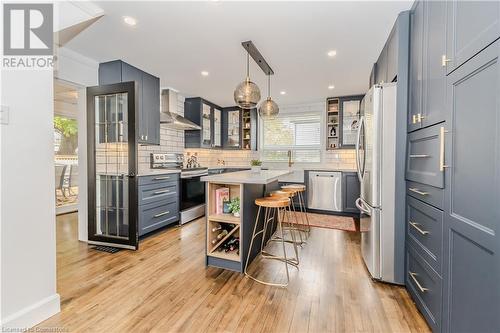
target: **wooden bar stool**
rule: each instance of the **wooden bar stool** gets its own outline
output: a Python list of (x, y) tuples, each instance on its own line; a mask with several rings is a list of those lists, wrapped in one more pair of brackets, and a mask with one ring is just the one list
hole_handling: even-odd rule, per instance
[[(288, 258), (286, 253), (285, 242), (283, 231), (283, 223), (279, 209), (285, 209), (290, 206), (290, 199), (285, 197), (275, 198), (264, 197), (255, 200), (255, 204), (259, 207), (258, 210), (250, 245), (244, 270), (244, 274), (255, 281), (267, 285), (285, 287), (289, 284), (290, 279), (288, 265), (297, 266), (298, 260), (298, 256), (296, 251), (296, 258)], [(261, 280), (251, 275), (247, 271), (248, 265), (255, 238), (262, 233), (261, 253), (262, 258), (282, 261), (285, 265), (287, 278), (286, 283), (275, 283)], [(272, 221), (274, 218), (270, 219), (270, 215), (276, 217), (278, 231), (281, 235), (281, 241), (283, 253), (283, 256), (277, 256), (267, 253), (264, 257), (263, 252), (263, 244), (265, 240), (265, 233), (268, 226), (268, 222)], [(257, 232), (257, 228), (262, 208), (265, 208), (264, 215), (264, 222), (263, 229)]]
[[(304, 229), (309, 235), (310, 231), (310, 225), (307, 211), (303, 194), (306, 190), (306, 186), (302, 184), (288, 184), (290, 185), (285, 185), (280, 188), (285, 191), (287, 190), (291, 190), (296, 191), (298, 197), (299, 203), (299, 207), (301, 214), (300, 213), (302, 221), (303, 220)], [(293, 202), (292, 200), (293, 207), (294, 206), (295, 206)]]
[[(301, 246), (306, 243), (302, 236), (301, 232), (304, 232), (300, 227), (300, 221), (299, 221), (293, 200), (297, 193), (294, 189), (288, 189), (286, 190), (281, 190), (270, 192), (269, 200), (270, 199), (284, 197), (290, 199), (290, 206), (286, 208), (288, 208), (289, 214), (287, 224), (288, 222), (288, 226), (287, 230), (289, 230), (292, 236), (292, 240), (285, 240), (286, 242), (291, 243), (293, 242)], [(298, 232), (299, 240), (297, 240), (294, 234), (294, 230)], [(295, 227), (292, 223), (292, 212), (295, 223)], [(285, 210), (283, 210), (283, 214), (285, 215)]]

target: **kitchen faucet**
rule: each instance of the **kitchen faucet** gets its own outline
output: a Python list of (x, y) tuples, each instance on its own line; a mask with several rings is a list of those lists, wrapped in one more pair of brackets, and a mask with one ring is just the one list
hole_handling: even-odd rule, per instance
[(290, 150), (289, 149), (287, 153), (288, 157), (288, 164), (289, 168), (295, 163), (292, 160), (292, 151)]

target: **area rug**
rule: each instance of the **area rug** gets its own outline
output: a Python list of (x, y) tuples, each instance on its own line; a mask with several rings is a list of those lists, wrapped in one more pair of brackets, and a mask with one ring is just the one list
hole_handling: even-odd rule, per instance
[[(308, 213), (309, 220), (309, 224), (314, 227), (326, 228), (331, 229), (335, 229), (354, 232), (359, 231), (359, 227), (356, 226), (356, 222), (354, 218), (344, 216), (328, 215), (312, 213)], [(297, 212), (297, 216), (300, 222), (301, 220), (301, 214), (303, 215), (304, 213)]]

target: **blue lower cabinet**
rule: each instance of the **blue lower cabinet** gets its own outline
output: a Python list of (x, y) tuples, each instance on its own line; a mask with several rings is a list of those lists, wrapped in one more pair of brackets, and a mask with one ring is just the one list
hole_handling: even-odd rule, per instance
[(414, 198), (408, 196), (406, 208), (407, 224), (407, 241), (417, 249), (421, 255), (430, 265), (437, 272), (441, 275), (442, 265), (443, 237), (443, 211), (442, 211)]
[(162, 175), (140, 176), (138, 182), (138, 234), (141, 236), (161, 228), (179, 221), (179, 174), (164, 174)]
[(421, 313), (422, 313), (433, 332), (441, 332), (442, 296), (442, 281), (440, 277), (410, 245), (408, 245), (406, 256), (407, 265), (406, 286)]
[(174, 202), (167, 204), (159, 203), (155, 203), (144, 205), (140, 207), (139, 218), (139, 237), (147, 233), (176, 222), (179, 220), (179, 207), (178, 202)]

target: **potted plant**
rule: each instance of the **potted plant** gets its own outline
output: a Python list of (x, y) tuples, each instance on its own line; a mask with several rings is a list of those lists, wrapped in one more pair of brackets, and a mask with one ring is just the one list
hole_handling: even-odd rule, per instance
[(231, 213), (232, 212), (235, 217), (239, 217), (240, 215), (240, 201), (239, 197), (234, 197), (236, 198), (231, 199), (229, 203), (229, 208)]
[(262, 161), (258, 160), (251, 160), (251, 168), (252, 172), (257, 173), (259, 173), (261, 170)]

